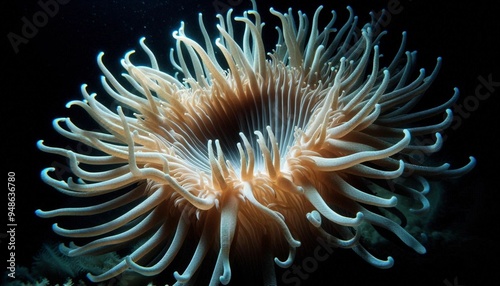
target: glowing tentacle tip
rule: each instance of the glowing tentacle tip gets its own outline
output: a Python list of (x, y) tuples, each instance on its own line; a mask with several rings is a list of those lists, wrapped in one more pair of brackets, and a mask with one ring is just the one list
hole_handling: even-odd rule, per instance
[(321, 226), (321, 216), (318, 211), (311, 211), (313, 212), (307, 213), (306, 217), (311, 223), (311, 224), (317, 228)]

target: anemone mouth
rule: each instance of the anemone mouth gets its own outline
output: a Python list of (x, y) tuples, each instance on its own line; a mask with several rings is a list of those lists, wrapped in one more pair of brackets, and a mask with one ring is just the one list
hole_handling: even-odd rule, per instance
[[(42, 179), (62, 193), (79, 197), (91, 197), (117, 193), (121, 188), (136, 184), (136, 188), (102, 203), (86, 207), (65, 208), (35, 212), (41, 217), (88, 216), (125, 208), (126, 212), (102, 224), (85, 228), (66, 229), (55, 224), (53, 230), (61, 236), (96, 239), (82, 246), (61, 246), (62, 252), (71, 256), (91, 254), (111, 246), (121, 246), (144, 235), (144, 243), (113, 267), (100, 274), (88, 276), (94, 282), (107, 280), (129, 270), (148, 276), (157, 275), (166, 269), (178, 254), (189, 232), (194, 231), (199, 239), (195, 252), (183, 274), (175, 272), (174, 277), (180, 283), (188, 283), (212, 248), (218, 252), (210, 284), (227, 284), (231, 279), (231, 259), (236, 259), (235, 253), (249, 255), (264, 243), (276, 258), (266, 260), (288, 268), (293, 262), (297, 248), (312, 235), (321, 237), (335, 247), (351, 249), (370, 264), (382, 268), (392, 267), (393, 258), (379, 259), (364, 248), (360, 241), (362, 223), (385, 228), (418, 253), (425, 253), (425, 247), (403, 227), (377, 210), (401, 207), (399, 197), (410, 197), (414, 202), (412, 212), (424, 214), (430, 205), (425, 195), (430, 191), (427, 177), (453, 177), (463, 175), (473, 168), (475, 159), (459, 169), (450, 169), (450, 165), (431, 166), (411, 159), (415, 152), (430, 154), (437, 152), (443, 143), (439, 132), (451, 124), (452, 115), (449, 109), (458, 96), (457, 89), (451, 99), (434, 108), (414, 111), (415, 106), (437, 75), (442, 60), (428, 76), (423, 69), (414, 77), (415, 53), (405, 52), (406, 33), (397, 53), (386, 67), (381, 67), (378, 44), (385, 33), (375, 34), (376, 18), (357, 32), (357, 19), (349, 7), (350, 18), (340, 29), (334, 29), (335, 15), (322, 31), (318, 30), (319, 7), (314, 15), (310, 29), (306, 15), (300, 12), (297, 26), (291, 10), (286, 15), (270, 9), (281, 22), (276, 50), (266, 55), (262, 39), (263, 22), (255, 8), (234, 19), (245, 26), (241, 41), (235, 37), (231, 10), (225, 18), (218, 15), (220, 37), (212, 42), (200, 16), (200, 29), (205, 41), (204, 45), (186, 36), (183, 24), (173, 35), (177, 42), (171, 53), (171, 64), (184, 76), (182, 80), (160, 71), (155, 56), (141, 38), (140, 45), (151, 61), (150, 66), (135, 66), (131, 59), (133, 52), (127, 53), (120, 63), (127, 72), (120, 81), (104, 66), (102, 53), (98, 56), (103, 88), (120, 105), (115, 112), (102, 104), (82, 86), (83, 101), (72, 101), (67, 105), (81, 107), (103, 128), (103, 132), (80, 129), (67, 118), (54, 120), (54, 129), (64, 136), (100, 151), (105, 155), (95, 156), (47, 146), (41, 140), (37, 146), (43, 151), (67, 157), (72, 171), (79, 179), (63, 181), (51, 177), (52, 167), (42, 171)], [(142, 259), (163, 244), (165, 249), (150, 263)], [(224, 69), (214, 54), (217, 48), (229, 68)], [(433, 139), (425, 146), (415, 139), (420, 136)], [(105, 171), (86, 170), (83, 166), (108, 167)], [(444, 113), (444, 120), (427, 123), (428, 118), (439, 118)], [(377, 180), (387, 181), (387, 186), (377, 185)], [(265, 281), (275, 283), (272, 273)]]
[[(266, 129), (270, 129), (275, 140), (272, 144), (277, 144), (279, 153), (286, 154), (291, 146), (295, 145), (295, 138), (294, 134), (297, 129), (303, 129), (312, 115), (315, 106), (321, 98), (314, 95), (314, 90), (308, 87), (301, 87), (299, 80), (292, 77), (289, 81), (294, 81), (300, 86), (290, 85), (286, 87), (290, 89), (285, 97), (279, 89), (288, 84), (277, 81), (269, 84), (270, 88), (266, 90), (260, 90), (255, 94), (248, 96), (231, 95), (226, 92), (225, 97), (233, 97), (230, 103), (225, 106), (221, 106), (221, 100), (214, 100), (211, 94), (200, 99), (198, 103), (184, 113), (183, 119), (186, 123), (174, 131), (178, 134), (183, 134), (186, 141), (191, 146), (197, 146), (199, 151), (207, 155), (205, 149), (209, 141), (216, 142), (219, 146), (226, 159), (230, 160), (235, 167), (239, 168), (241, 157), (238, 144), (248, 144), (255, 152), (254, 156), (256, 169), (260, 171), (265, 171), (261, 148), (258, 142), (268, 142), (269, 137)], [(193, 152), (183, 154), (185, 160), (192, 161)], [(290, 73), (282, 69), (281, 74)], [(279, 159), (285, 162), (285, 155)], [(206, 165), (200, 169), (207, 170)], [(308, 96), (303, 94), (312, 94)]]

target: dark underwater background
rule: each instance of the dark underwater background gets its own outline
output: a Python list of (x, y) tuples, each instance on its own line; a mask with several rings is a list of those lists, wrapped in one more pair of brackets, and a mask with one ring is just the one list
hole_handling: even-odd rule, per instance
[[(334, 0), (326, 1), (258, 1), (257, 6), (266, 25), (265, 41), (269, 50), (275, 43), (276, 18), (268, 12), (270, 7), (283, 12), (289, 7), (306, 12), (310, 19), (318, 5), (323, 4), (322, 21), (330, 20), (330, 10), (336, 10), (339, 16), (338, 26), (349, 16), (345, 6), (350, 5), (363, 23), (370, 20), (368, 13), (386, 9), (393, 12), (387, 20), (388, 35), (382, 40), (381, 51), (392, 56), (399, 46), (402, 31), (408, 31), (407, 50), (418, 50), (417, 66), (432, 70), (438, 56), (443, 57), (443, 65), (437, 79), (424, 97), (425, 104), (436, 104), (446, 101), (453, 93), (453, 88), (458, 87), (461, 92), (457, 108), (462, 108), (452, 128), (444, 132), (445, 140), (443, 150), (431, 160), (449, 162), (455, 167), (463, 166), (472, 154), (478, 161), (475, 170), (459, 180), (442, 181), (440, 207), (429, 222), (429, 228), (446, 234), (446, 239), (428, 241), (426, 255), (419, 255), (397, 243), (380, 245), (382, 256), (392, 255), (395, 259), (394, 267), (387, 270), (376, 269), (363, 261), (350, 250), (337, 250), (297, 284), (283, 278), (286, 270), (277, 270), (278, 285), (498, 285), (499, 229), (500, 190), (498, 186), (499, 166), (499, 117), (500, 65), (498, 40), (500, 28), (495, 1), (419, 1), (415, 0), (353, 1)], [(196, 34), (198, 27), (197, 13), (202, 12), (207, 30), (215, 32), (215, 14), (231, 7), (235, 8), (234, 16), (251, 7), (250, 1), (229, 0), (211, 1), (104, 1), (60, 0), (58, 9), (26, 42), (14, 47), (9, 39), (10, 32), (22, 36), (23, 17), (29, 20), (42, 9), (38, 1), (4, 1), (1, 8), (3, 47), (1, 55), (2, 163), (4, 172), (16, 172), (15, 218), (17, 225), (15, 235), (17, 281), (3, 275), (2, 282), (7, 285), (23, 285), (21, 266), (29, 272), (35, 267), (51, 269), (58, 264), (68, 265), (49, 245), (66, 241), (52, 233), (51, 226), (56, 220), (36, 218), (34, 211), (39, 208), (46, 210), (66, 205), (71, 200), (41, 182), (39, 172), (47, 166), (64, 163), (64, 159), (37, 151), (36, 142), (41, 138), (51, 146), (63, 146), (69, 143), (52, 129), (51, 122), (54, 117), (74, 116), (73, 111), (65, 108), (66, 101), (81, 99), (80, 85), (87, 82), (90, 91), (104, 94), (99, 81), (101, 74), (96, 63), (96, 55), (101, 51), (105, 52), (104, 62), (116, 74), (122, 73), (118, 62), (126, 52), (132, 49), (140, 50), (138, 41), (142, 36), (155, 53), (162, 69), (168, 72), (173, 71), (168, 56), (175, 43), (171, 35), (184, 20), (191, 35)], [(1, 197), (0, 241), (1, 273), (7, 270), (8, 226), (7, 190), (3, 189)], [(231, 285), (245, 285), (245, 270), (235, 269)], [(154, 280), (156, 286), (173, 282), (172, 269), (168, 269), (161, 277)], [(40, 251), (44, 249), (45, 257), (40, 260)], [(65, 279), (50, 283), (63, 283)], [(212, 267), (203, 270), (211, 273)]]

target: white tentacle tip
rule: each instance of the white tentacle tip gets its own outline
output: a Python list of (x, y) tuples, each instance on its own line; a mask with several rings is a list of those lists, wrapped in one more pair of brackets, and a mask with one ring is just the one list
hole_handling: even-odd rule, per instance
[(357, 212), (355, 219), (355, 220), (357, 223), (361, 223), (362, 219), (363, 221), (364, 215), (362, 212)]
[(394, 264), (394, 260), (392, 256), (388, 256), (386, 262), (384, 266), (384, 268), (392, 268), (392, 267)]
[(222, 274), (219, 278), (219, 279), (221, 283), (221, 284), (226, 285), (230, 282), (231, 278), (231, 270), (227, 269), (229, 270), (224, 270), (223, 276)]
[(392, 197), (388, 199), (388, 206), (391, 207), (395, 207), (397, 205), (398, 201), (397, 197), (396, 196), (392, 196)]
[(176, 271), (173, 274), (174, 278), (178, 281), (176, 282), (184, 283), (188, 281), (190, 277), (187, 275), (182, 274), (184, 275), (182, 275), (178, 273), (180, 272)]
[(317, 228), (319, 228), (321, 225), (322, 221), (321, 216), (318, 211), (315, 210), (311, 212), (306, 214), (306, 218), (308, 219), (311, 224)]
[(37, 217), (45, 218), (46, 216), (46, 212), (41, 210), (42, 209), (38, 209), (35, 211), (35, 215), (39, 216)]

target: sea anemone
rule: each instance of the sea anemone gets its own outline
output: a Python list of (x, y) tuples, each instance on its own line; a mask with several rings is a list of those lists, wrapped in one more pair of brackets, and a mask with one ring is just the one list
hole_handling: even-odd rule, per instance
[[(419, 108), (418, 103), (438, 74), (441, 58), (428, 76), (423, 68), (412, 77), (417, 53), (405, 51), (406, 33), (396, 54), (382, 67), (379, 44), (385, 33), (380, 31), (376, 19), (360, 28), (351, 8), (347, 22), (338, 29), (333, 28), (337, 17), (335, 13), (323, 29), (318, 28), (321, 6), (316, 10), (311, 22), (299, 10), (297, 23), (290, 8), (286, 14), (269, 10), (281, 22), (277, 43), (273, 51), (266, 54), (262, 35), (264, 25), (253, 1), (253, 9), (233, 19), (231, 9), (225, 17), (217, 14), (219, 37), (211, 40), (200, 14), (199, 25), (203, 40), (199, 43), (185, 33), (184, 24), (173, 34), (176, 44), (170, 55), (171, 65), (180, 72), (173, 76), (161, 71), (154, 54), (141, 38), (140, 45), (150, 61), (150, 66), (136, 66), (132, 62), (133, 51), (128, 52), (120, 62), (126, 72), (121, 81), (107, 69), (101, 52), (96, 60), (103, 74), (101, 82), (104, 89), (120, 106), (113, 111), (82, 86), (83, 101), (70, 101), (67, 106), (79, 106), (103, 128), (99, 130), (87, 130), (79, 127), (68, 118), (55, 119), (53, 125), (56, 131), (65, 137), (92, 147), (91, 155), (37, 143), (42, 151), (66, 157), (75, 179), (53, 178), (54, 168), (42, 170), (42, 180), (62, 193), (73, 197), (96, 197), (96, 204), (35, 212), (42, 218), (65, 216), (98, 216), (104, 223), (82, 228), (67, 228), (54, 224), (53, 231), (64, 237), (84, 239), (84, 245), (61, 245), (60, 250), (68, 256), (91, 255), (140, 242), (137, 246), (116, 265), (103, 273), (87, 274), (92, 282), (105, 281), (129, 270), (147, 276), (159, 275), (171, 264), (187, 241), (195, 241), (191, 259), (182, 273), (175, 271), (173, 275), (179, 284), (188, 283), (209, 254), (216, 254), (210, 284), (227, 284), (231, 279), (231, 263), (242, 257), (260, 259), (267, 268), (264, 281), (275, 284), (274, 263), (281, 267), (291, 266), (302, 241), (310, 241), (319, 236), (334, 247), (351, 249), (370, 264), (382, 268), (390, 268), (394, 262), (393, 257), (377, 258), (362, 245), (364, 234), (360, 225), (371, 225), (388, 230), (416, 252), (425, 253), (425, 247), (386, 210), (404, 209), (417, 214), (430, 209), (426, 195), (430, 190), (428, 178), (460, 176), (474, 168), (475, 158), (461, 168), (451, 169), (449, 163), (430, 165), (418, 155), (435, 153), (442, 147), (443, 139), (439, 132), (448, 127), (453, 117), (450, 107), (458, 96), (457, 88), (450, 99), (432, 108)], [(238, 33), (235, 22), (242, 23), (242, 33)]]

